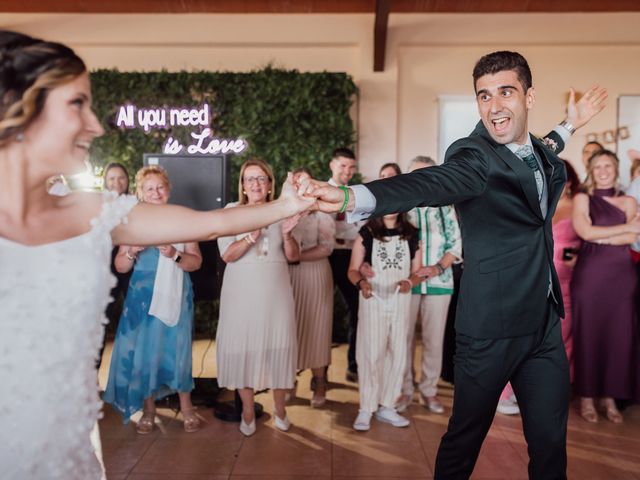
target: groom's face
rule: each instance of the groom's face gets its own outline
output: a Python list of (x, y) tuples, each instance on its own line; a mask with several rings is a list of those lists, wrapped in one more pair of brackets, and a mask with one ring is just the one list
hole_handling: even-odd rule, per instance
[(517, 143), (522, 144), (526, 143), (526, 136), (528, 132), (528, 112), (533, 106), (535, 99), (533, 86), (525, 91), (514, 70), (506, 70), (491, 74), (484, 75), (476, 80), (476, 97), (479, 113), (483, 123), (492, 138), (499, 144)]

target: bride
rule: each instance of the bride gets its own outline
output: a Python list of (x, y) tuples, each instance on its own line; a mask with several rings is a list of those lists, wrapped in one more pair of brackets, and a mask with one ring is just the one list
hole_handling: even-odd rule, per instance
[(252, 207), (200, 212), (173, 205), (137, 204), (133, 197), (80, 192), (61, 197), (46, 194), (46, 180), (58, 174), (71, 175), (82, 171), (92, 140), (104, 132), (92, 110), (89, 76), (82, 60), (66, 46), (7, 31), (0, 31), (0, 383), (3, 393), (0, 397), (0, 463), (4, 479), (99, 479), (102, 472), (89, 439), (101, 405), (97, 394), (95, 359), (101, 343), (103, 314), (114, 279), (108, 269), (112, 244), (155, 245), (208, 239), (254, 230), (311, 207), (312, 201), (299, 197), (290, 183), (286, 183), (279, 200)]

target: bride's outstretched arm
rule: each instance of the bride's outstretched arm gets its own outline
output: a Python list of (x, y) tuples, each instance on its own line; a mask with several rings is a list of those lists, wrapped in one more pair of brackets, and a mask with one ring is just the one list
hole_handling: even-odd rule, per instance
[(154, 245), (180, 242), (212, 240), (220, 236), (225, 236), (252, 231), (293, 215), (314, 206), (314, 200), (299, 196), (290, 179), (284, 183), (281, 196), (274, 201), (252, 206), (241, 206), (234, 208), (202, 212), (174, 205), (137, 204), (129, 214), (127, 223), (118, 226), (112, 232), (113, 244), (144, 245)]

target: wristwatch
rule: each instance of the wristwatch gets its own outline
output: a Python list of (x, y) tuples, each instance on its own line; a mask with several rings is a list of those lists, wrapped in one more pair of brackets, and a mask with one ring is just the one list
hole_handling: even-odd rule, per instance
[(562, 120), (559, 125), (563, 127), (572, 135), (573, 135), (576, 130), (576, 128), (570, 123), (565, 120)]

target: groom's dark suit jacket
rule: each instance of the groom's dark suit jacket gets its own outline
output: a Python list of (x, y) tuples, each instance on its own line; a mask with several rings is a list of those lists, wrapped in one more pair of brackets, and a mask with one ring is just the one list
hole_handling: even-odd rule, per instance
[(456, 141), (447, 151), (443, 165), (417, 170), (412, 173), (372, 182), (366, 185), (376, 198), (376, 208), (372, 216), (401, 211), (407, 211), (416, 206), (437, 206), (455, 204), (459, 215), (465, 259), (456, 317), (456, 332), (478, 338), (497, 338), (514, 337), (534, 333), (545, 322), (550, 270), (552, 283), (552, 296), (557, 314), (564, 316), (561, 291), (553, 262), (552, 218), (566, 180), (565, 166), (553, 151), (560, 151), (565, 147), (559, 135), (553, 131), (545, 139), (549, 147), (533, 136), (534, 149), (542, 162), (548, 190), (548, 212), (544, 219), (540, 208), (534, 175), (531, 169), (505, 146), (496, 143), (480, 121), (470, 136)]

